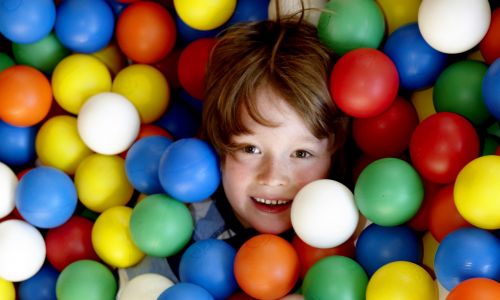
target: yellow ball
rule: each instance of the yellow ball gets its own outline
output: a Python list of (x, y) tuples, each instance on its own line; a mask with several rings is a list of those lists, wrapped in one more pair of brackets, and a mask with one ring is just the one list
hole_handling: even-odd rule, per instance
[(93, 56), (97, 58), (101, 61), (106, 65), (113, 75), (115, 75), (127, 65), (126, 57), (120, 50), (118, 46), (114, 43), (110, 43), (109, 45), (102, 49), (97, 52), (92, 53)]
[(423, 300), (421, 299), (431, 300), (438, 299), (438, 291), (435, 283), (429, 274), (420, 266), (414, 263), (405, 261), (396, 261), (387, 264), (378, 269), (372, 276), (368, 283), (366, 293), (366, 300), (373, 300), (401, 299), (410, 300)]
[(224, 24), (233, 15), (236, 5), (236, 0), (212, 0), (208, 1), (204, 0), (174, 0), (174, 7), (181, 20), (189, 26), (198, 30), (212, 30)]
[(112, 92), (120, 94), (130, 100), (139, 112), (142, 123), (150, 123), (160, 118), (166, 110), (169, 102), (169, 87), (167, 81), (162, 73), (154, 67), (143, 64), (133, 64), (121, 70), (114, 79), (112, 86)]
[(112, 83), (110, 72), (104, 63), (94, 56), (85, 54), (72, 54), (59, 62), (54, 69), (52, 76), (52, 88), (54, 97), (61, 107), (70, 113), (77, 114), (84, 103), (89, 97), (102, 92), (110, 92)]
[(433, 236), (430, 232), (426, 232), (422, 238), (423, 246), (423, 263), (427, 268), (433, 272), (434, 272), (434, 260), (437, 249), (439, 245), (439, 243)]
[(417, 22), (418, 18), (418, 12), (421, 0), (377, 0), (377, 2), (382, 9), (383, 13), (384, 13), (387, 25), (386, 27), (389, 35), (390, 34), (397, 29), (402, 26), (413, 22)]
[(5, 280), (0, 277), (0, 300), (15, 300), (16, 298), (15, 288), (13, 283)]
[(83, 205), (89, 209), (96, 212), (101, 212), (114, 206), (126, 205), (130, 200), (134, 191), (132, 186), (128, 180), (125, 170), (125, 160), (118, 156), (114, 156), (98, 154), (92, 154), (82, 161), (76, 170), (74, 178), (75, 184), (79, 198)]
[(415, 108), (417, 112), (420, 123), (422, 121), (431, 115), (436, 113), (433, 101), (433, 87), (427, 89), (416, 91), (411, 95), (411, 101)]
[(106, 263), (114, 267), (125, 268), (137, 264), (145, 255), (140, 249), (136, 247), (132, 239), (129, 228), (130, 219), (132, 214), (132, 208), (124, 206), (115, 206), (104, 211), (96, 220), (92, 229), (92, 244), (98, 256)]
[(72, 116), (62, 115), (53, 117), (46, 121), (40, 128), (36, 136), (35, 145), (36, 152), (40, 161), (43, 165), (55, 167), (71, 175), (75, 174), (76, 169), (82, 160), (93, 153), (85, 144), (78, 133), (77, 126), (77, 119)]
[(461, 216), (467, 221), (477, 227), (488, 230), (493, 230), (500, 229), (500, 156), (494, 155), (487, 155), (475, 159), (468, 163), (459, 173), (455, 182), (454, 189), (454, 202)]

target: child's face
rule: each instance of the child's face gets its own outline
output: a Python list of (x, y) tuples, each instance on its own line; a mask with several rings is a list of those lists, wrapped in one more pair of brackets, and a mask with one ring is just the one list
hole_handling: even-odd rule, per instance
[(328, 177), (332, 153), (327, 138), (319, 140), (311, 133), (303, 121), (281, 97), (269, 89), (260, 89), (257, 94), (257, 105), (264, 118), (279, 125), (275, 127), (267, 127), (259, 124), (252, 119), (244, 109), (242, 113), (242, 121), (253, 133), (231, 137), (233, 142), (238, 145), (238, 150), (226, 156), (222, 165), (222, 182), (229, 201), (237, 217), (244, 226), (255, 228), (258, 232), (279, 234), (291, 228), (290, 211), (292, 201), (297, 192), (306, 184), (314, 180)]

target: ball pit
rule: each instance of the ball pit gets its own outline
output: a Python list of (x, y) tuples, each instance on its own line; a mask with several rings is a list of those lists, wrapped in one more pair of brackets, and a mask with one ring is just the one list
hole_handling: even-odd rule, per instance
[(135, 277), (126, 284), (118, 293), (117, 297), (121, 300), (135, 300), (139, 299), (148, 300), (158, 299), (161, 293), (175, 284), (172, 281), (166, 277), (155, 273), (145, 273)]
[(56, 270), (49, 264), (44, 264), (40, 270), (33, 276), (19, 284), (18, 293), (19, 299), (32, 299), (47, 300), (56, 299), (56, 290), (55, 290), (57, 279), (60, 273)]

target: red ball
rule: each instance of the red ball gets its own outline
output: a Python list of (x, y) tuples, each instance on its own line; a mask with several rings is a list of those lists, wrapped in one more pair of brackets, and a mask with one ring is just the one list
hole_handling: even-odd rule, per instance
[(389, 57), (379, 50), (370, 48), (360, 48), (351, 51), (342, 56), (333, 67), (330, 78), (330, 91), (334, 101), (342, 111), (351, 116), (361, 118), (373, 117), (381, 113), (387, 109), (395, 99), (399, 86), (399, 79), (397, 70), (394, 64)]
[(87, 259), (99, 261), (99, 258), (95, 252), (91, 240), (91, 233), (93, 225), (93, 222), (83, 217), (77, 216), (72, 216), (67, 222), (60, 226), (55, 228), (49, 229), (46, 235), (45, 241), (46, 245), (46, 253), (47, 259), (56, 270), (61, 271), (69, 264), (78, 260)]
[(356, 143), (362, 151), (375, 158), (390, 157), (398, 157), (408, 148), (411, 136), (418, 123), (418, 115), (413, 105), (409, 102), (398, 96), (387, 110), (373, 117), (367, 118), (355, 118), (353, 121), (353, 137)]
[(178, 64), (178, 77), (181, 85), (189, 95), (199, 100), (203, 100), (204, 98), (206, 68), (211, 51), (216, 42), (216, 38), (200, 38), (187, 45), (183, 50), (180, 56)]
[(410, 141), (410, 156), (413, 165), (422, 177), (432, 182), (445, 184), (452, 183), (462, 168), (472, 160), (478, 157), (480, 148), (478, 135), (472, 124), (465, 118), (455, 113), (447, 112), (440, 112), (430, 116), (421, 122), (414, 131)]
[(493, 12), (491, 16), (490, 26), (486, 34), (481, 41), (479, 45), (479, 49), (487, 64), (490, 64), (498, 58), (500, 57), (500, 8), (496, 8)]
[(235, 257), (234, 266), (234, 274), (237, 282), (241, 289), (247, 294), (258, 299), (277, 299), (288, 294), (294, 286), (298, 279), (300, 267), (298, 255), (292, 245), (281, 237), (270, 234), (260, 234), (250, 239), (243, 244), (238, 251)]
[(119, 47), (125, 55), (137, 63), (155, 63), (166, 57), (174, 47), (176, 39), (176, 30), (175, 23), (171, 15), (164, 7), (157, 3), (148, 1), (143, 2), (139, 1), (131, 4), (123, 10), (118, 19), (116, 25), (116, 36)]
[(423, 232), (428, 230), (429, 216), (430, 207), (431, 207), (434, 196), (437, 192), (442, 186), (441, 184), (434, 183), (423, 179), (424, 189), (424, 198), (420, 207), (417, 213), (406, 223), (409, 227), (418, 232)]

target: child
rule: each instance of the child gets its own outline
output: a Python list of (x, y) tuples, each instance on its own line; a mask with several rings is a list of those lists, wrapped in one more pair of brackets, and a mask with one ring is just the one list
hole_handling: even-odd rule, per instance
[[(190, 206), (196, 222), (193, 240), (216, 238), (227, 240), (237, 251), (241, 244), (257, 233), (279, 234), (289, 239), (293, 234), (290, 218), (291, 204), (296, 193), (306, 184), (314, 180), (331, 177), (337, 171), (336, 164), (344, 162), (340, 157), (347, 134), (348, 118), (336, 108), (329, 93), (327, 81), (333, 63), (330, 51), (318, 41), (315, 27), (296, 18), (238, 24), (226, 30), (218, 40), (212, 52), (206, 75), (206, 96), (203, 113), (202, 136), (213, 145), (220, 157), (222, 180), (221, 186), (211, 199)], [(131, 277), (148, 268), (160, 273), (158, 265), (164, 263), (165, 259), (149, 258), (119, 276)], [(167, 259), (175, 274), (181, 254)], [(168, 277), (176, 282), (171, 271), (161, 270)]]

